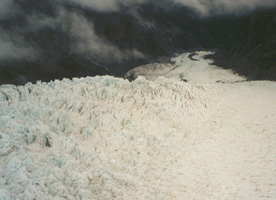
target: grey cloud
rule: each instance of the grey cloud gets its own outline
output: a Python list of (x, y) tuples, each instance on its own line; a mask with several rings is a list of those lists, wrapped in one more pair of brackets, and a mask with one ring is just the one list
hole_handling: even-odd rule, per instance
[[(4, 30), (0, 30), (0, 40), (1, 44), (0, 49), (0, 60), (11, 58), (18, 59), (22, 58), (29, 59), (35, 59), (39, 56), (36, 49), (31, 45), (26, 43), (23, 37), (15, 33), (26, 32), (35, 32), (44, 27), (50, 27), (54, 29), (61, 28), (65, 33), (68, 32), (70, 37), (72, 38), (71, 45), (72, 52), (85, 55), (89, 57), (107, 59), (119, 62), (127, 58), (143, 58), (143, 54), (135, 49), (131, 50), (123, 50), (96, 34), (93, 23), (81, 15), (81, 13), (76, 13), (63, 8), (63, 4), (69, 2), (80, 6), (105, 12), (112, 11), (120, 11), (120, 5), (130, 6), (128, 12), (132, 13), (139, 23), (150, 28), (154, 26), (154, 23), (149, 21), (144, 20), (142, 16), (136, 10), (131, 8), (139, 4), (149, 2), (159, 5), (167, 0), (158, 1), (150, 0), (60, 0), (55, 4), (57, 12), (57, 15), (52, 16), (47, 16), (40, 13), (32, 12), (33, 14), (25, 13), (28, 25), (21, 30), (17, 30), (15, 24), (13, 33), (8, 32), (4, 34)], [(189, 7), (202, 16), (218, 15), (225, 14), (238, 14), (251, 11), (257, 8), (267, 8), (276, 6), (276, 0), (168, 0), (170, 2)], [(22, 12), (14, 2), (14, 0), (0, 0), (0, 20), (17, 12)], [(48, 4), (54, 4), (51, 0)]]
[(2, 17), (6, 15), (9, 11), (11, 9), (13, 2), (14, 1), (8, 0), (1, 0), (0, 3), (0, 17)]
[(1, 0), (0, 3), (0, 19), (3, 19), (13, 15), (13, 14), (18, 12), (18, 10), (16, 9), (18, 9), (16, 5), (15, 5), (13, 0)]
[(83, 7), (96, 10), (105, 12), (114, 11), (119, 11), (120, 9), (120, 5), (132, 6), (133, 5), (142, 3), (147, 2), (152, 0), (62, 0), (65, 2), (70, 2)]
[(135, 9), (129, 9), (129, 11), (128, 12), (135, 18), (137, 23), (138, 23), (145, 28), (150, 29), (155, 27), (155, 23), (152, 21), (146, 19)]
[(101, 11), (113, 11), (118, 10), (118, 0), (65, 0), (65, 1), (73, 3), (81, 6), (84, 7)]
[(258, 8), (266, 8), (275, 7), (276, 5), (276, 1), (274, 0), (172, 0), (176, 3), (191, 8), (199, 14), (199, 15), (204, 16), (216, 15), (233, 14), (241, 14), (252, 11)]
[(143, 58), (144, 56), (142, 53), (134, 49), (132, 50), (122, 50), (108, 41), (101, 37), (96, 34), (93, 22), (84, 17), (79, 13), (69, 11), (63, 8), (58, 8), (58, 14), (55, 18), (43, 15), (35, 14), (29, 17), (28, 18), (28, 30), (36, 31), (44, 27), (59, 28), (71, 38), (70, 42), (71, 50), (74, 53), (84, 55), (93, 59), (97, 58), (100, 60), (106, 60), (120, 62), (125, 59), (134, 58)]
[(30, 16), (26, 17), (27, 24), (26, 31), (32, 31), (34, 32), (40, 30), (42, 28), (47, 27), (56, 28), (56, 27), (60, 22), (59, 18), (55, 18), (39, 14), (40, 13), (35, 13)]
[[(257, 8), (268, 8), (276, 6), (276, 0), (168, 0), (167, 3), (174, 3), (185, 6), (192, 9), (201, 16), (219, 15), (228, 14), (241, 14), (255, 10)], [(157, 5), (162, 3), (164, 1), (144, 0), (64, 0), (64, 1), (73, 3), (84, 7), (101, 11), (120, 11), (120, 5), (131, 6), (143, 3), (150, 2)]]
[[(12, 30), (5, 30), (0, 27), (0, 61), (21, 60), (34, 60), (38, 58), (39, 54), (37, 50), (31, 45), (27, 43), (22, 35), (18, 33), (20, 29), (15, 25)], [(13, 0), (1, 0), (0, 3), (0, 20), (6, 19), (22, 13), (20, 9), (15, 3)]]
[(69, 19), (68, 19), (71, 23), (69, 27), (64, 27), (65, 31), (68, 31), (73, 39), (72, 47), (72, 51), (76, 53), (81, 53), (93, 58), (99, 58), (109, 60), (117, 61), (121, 62), (123, 60), (127, 58), (144, 58), (143, 54), (136, 50), (122, 50), (97, 35), (95, 32), (93, 23), (82, 16), (78, 14), (74, 13), (68, 15)]
[(37, 50), (33, 47), (28, 44), (26, 44), (23, 37), (19, 35), (12, 33), (2, 32), (4, 31), (0, 30), (0, 59), (1, 61), (18, 60), (34, 60), (38, 58), (39, 54)]

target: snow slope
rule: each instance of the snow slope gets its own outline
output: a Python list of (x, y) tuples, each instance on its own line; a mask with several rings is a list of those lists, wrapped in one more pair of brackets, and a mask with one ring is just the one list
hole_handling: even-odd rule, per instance
[(160, 77), (151, 82), (141, 77), (132, 82), (117, 78), (107, 76), (57, 81), (46, 83), (28, 84), (24, 86), (4, 85), (0, 87), (0, 199), (42, 199), (159, 199), (276, 199), (276, 82), (257, 81), (253, 82), (218, 83), (214, 82), (197, 83), (192, 81), (188, 83)]

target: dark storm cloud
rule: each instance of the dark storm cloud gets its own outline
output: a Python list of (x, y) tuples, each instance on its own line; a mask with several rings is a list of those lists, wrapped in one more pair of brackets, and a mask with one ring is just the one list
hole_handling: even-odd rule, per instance
[(37, 50), (31, 45), (25, 42), (25, 40), (22, 36), (15, 33), (11, 32), (4, 31), (0, 29), (0, 61), (20, 60), (24, 59), (25, 60), (34, 60), (38, 58), (39, 54)]
[(203, 16), (220, 15), (231, 14), (235, 14), (237, 15), (245, 13), (261, 8), (268, 8), (275, 7), (276, 5), (276, 1), (274, 0), (173, 0), (174, 2), (187, 7), (191, 8), (200, 15)]
[(77, 13), (67, 13), (63, 11), (62, 16), (67, 19), (65, 20), (71, 22), (63, 27), (63, 30), (68, 33), (72, 39), (71, 50), (72, 52), (77, 53), (83, 54), (94, 58), (98, 58), (107, 59), (115, 61), (120, 62), (126, 58), (132, 58), (130, 57), (139, 58), (143, 58), (143, 54), (135, 50), (122, 50), (117, 47), (96, 34), (93, 22), (85, 18), (81, 15)]
[(70, 52), (83, 55), (90, 57), (117, 62), (120, 62), (126, 58), (141, 58), (145, 57), (142, 53), (134, 49), (122, 50), (100, 36), (97, 35), (95, 31), (93, 22), (85, 18), (81, 13), (74, 10), (65, 9), (65, 4), (69, 2), (79, 6), (93, 9), (101, 11), (114, 11), (118, 9), (118, 1), (110, 0), (92, 0), (94, 1), (82, 0), (78, 1), (72, 0), (66, 0), (60, 1), (53, 6), (54, 2), (41, 2), (41, 4), (45, 4), (54, 7), (55, 13), (53, 16), (41, 13), (37, 10), (33, 10), (29, 13), (25, 11), (17, 4), (12, 0), (2, 0), (0, 3), (0, 20), (6, 19), (16, 15), (21, 14), (25, 21), (24, 27), (13, 22), (12, 23), (8, 30), (1, 29), (0, 36), (0, 40), (1, 44), (0, 49), (0, 60), (21, 60), (33, 60), (39, 57), (39, 50), (31, 44), (28, 44), (24, 39), (24, 34), (34, 33), (46, 28), (50, 28), (55, 30), (62, 31), (70, 38), (71, 38), (69, 42), (71, 47)]
[(29, 61), (38, 59), (40, 55), (38, 49), (32, 45), (27, 42), (24, 37), (20, 32), (24, 30), (25, 29), (20, 28), (17, 24), (10, 21), (9, 20), (14, 17), (20, 15), (24, 14), (23, 13), (19, 6), (12, 0), (1, 0), (0, 3), (0, 20), (9, 21), (10, 24), (13, 24), (7, 29), (6, 29), (0, 25), (0, 61), (10, 61), (25, 60)]
[(59, 8), (57, 12), (57, 16), (53, 17), (43, 16), (38, 16), (36, 15), (29, 17), (28, 21), (29, 23), (29, 29), (35, 30), (41, 29), (45, 27), (50, 27), (55, 29), (59, 28), (65, 33), (69, 36), (70, 40), (69, 42), (71, 47), (70, 50), (72, 53), (81, 54), (90, 57), (119, 62), (126, 58), (144, 58), (143, 54), (134, 49), (135, 50), (122, 50), (112, 44), (108, 41), (96, 34), (94, 25), (92, 21), (86, 18), (78, 12), (69, 11), (63, 8)]
[(84, 17), (81, 12), (77, 12), (73, 9), (66, 8), (66, 5), (78, 6), (80, 8), (92, 9), (102, 12), (126, 12), (131, 13), (138, 23), (150, 28), (155, 26), (153, 22), (145, 20), (141, 14), (135, 9), (139, 4), (148, 3), (159, 5), (166, 2), (172, 4), (185, 6), (190, 8), (201, 16), (207, 16), (227, 14), (240, 14), (251, 11), (257, 8), (267, 8), (276, 6), (276, 0), (162, 0), (158, 1), (150, 0), (74, 0), (42, 1), (37, 4), (46, 5), (53, 9), (55, 14), (41, 13), (42, 12), (32, 5), (31, 12), (22, 8), (22, 5), (27, 5), (27, 8), (31, 7), (33, 1), (24, 0), (20, 1), (10, 0), (0, 0), (0, 20), (6, 20), (15, 16), (23, 16), (20, 18), (25, 19), (25, 24), (18, 25), (16, 20), (11, 22), (7, 30), (0, 25), (0, 40), (1, 44), (0, 49), (0, 60), (6, 59), (20, 59), (33, 60), (40, 57), (40, 50), (34, 44), (28, 43), (25, 39), (25, 34), (33, 33), (44, 28), (58, 29), (64, 32), (70, 39), (71, 52), (93, 57), (113, 60), (119, 62), (127, 57), (138, 58), (143, 58), (143, 54), (135, 49), (123, 50), (108, 41), (96, 33), (93, 21)]
[(116, 0), (64, 0), (64, 2), (69, 2), (83, 7), (86, 8), (94, 9), (100, 11), (115, 11), (119, 9), (118, 2), (120, 1)]
[(8, 16), (13, 8), (13, 1), (11, 0), (1, 0), (0, 3), (0, 19), (4, 18), (4, 17)]
[(65, 2), (70, 2), (83, 7), (105, 12), (115, 11), (119, 11), (121, 7), (119, 6), (122, 5), (127, 6), (131, 6), (150, 2), (156, 5), (158, 5), (164, 2), (170, 3), (174, 3), (180, 5), (185, 6), (192, 9), (201, 16), (219, 15), (226, 14), (241, 14), (252, 11), (258, 8), (268, 8), (276, 6), (276, 0), (162, 0), (158, 1), (150, 0), (62, 0)]
[(70, 2), (81, 6), (86, 8), (90, 8), (96, 10), (104, 12), (115, 11), (119, 11), (121, 7), (119, 6), (121, 5), (130, 6), (135, 5), (147, 2), (150, 0), (62, 0), (65, 2)]

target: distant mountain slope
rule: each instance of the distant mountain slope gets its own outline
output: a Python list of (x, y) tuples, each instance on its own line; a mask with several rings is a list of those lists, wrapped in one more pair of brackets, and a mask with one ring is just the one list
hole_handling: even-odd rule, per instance
[(17, 12), (5, 18), (0, 18), (0, 41), (3, 45), (0, 49), (0, 84), (8, 83), (23, 84), (30, 81), (35, 82), (39, 80), (47, 81), (55, 79), (101, 75), (107, 74), (121, 76), (132, 68), (145, 64), (155, 62), (168, 62), (170, 57), (177, 53), (181, 53), (193, 49), (218, 49), (215, 59), (218, 65), (227, 68), (233, 68), (238, 72), (251, 78), (276, 80), (275, 69), (275, 9), (255, 12), (241, 16), (225, 16), (202, 18), (198, 17), (191, 9), (165, 1), (159, 4), (153, 3), (146, 3), (133, 6), (123, 4), (120, 10), (112, 11), (100, 11), (66, 1), (62, 2), (25, 0), (26, 1), (15, 1)]
[(235, 39), (227, 45), (222, 48), (214, 57), (217, 65), (233, 69), (239, 73), (248, 77), (251, 79), (276, 80), (276, 9), (268, 11), (260, 11), (253, 14), (245, 18), (246, 22), (237, 35), (235, 35)]

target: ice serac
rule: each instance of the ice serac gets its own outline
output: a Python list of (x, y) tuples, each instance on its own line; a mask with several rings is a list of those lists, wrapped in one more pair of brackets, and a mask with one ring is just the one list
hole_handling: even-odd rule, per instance
[(211, 82), (197, 83), (192, 81), (183, 82), (163, 77), (150, 81), (140, 76), (134, 82), (104, 75), (104, 77), (84, 78), (70, 80), (65, 79), (48, 83), (40, 82), (23, 86), (4, 85), (0, 87), (0, 199), (154, 199), (276, 199), (276, 150), (275, 117), (276, 105), (276, 82)]

